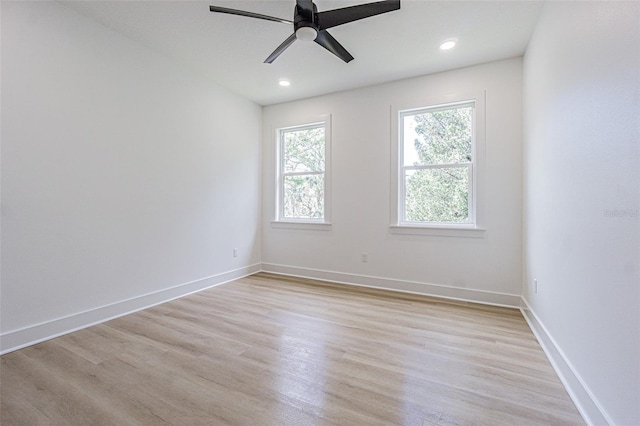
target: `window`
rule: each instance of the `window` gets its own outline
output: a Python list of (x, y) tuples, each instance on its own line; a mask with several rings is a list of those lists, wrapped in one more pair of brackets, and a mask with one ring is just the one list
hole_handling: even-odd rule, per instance
[(475, 99), (416, 108), (396, 110), (397, 138), (394, 161), (395, 185), (394, 194), (396, 210), (392, 215), (392, 228), (438, 228), (471, 229), (477, 228), (476, 206), (477, 178), (477, 123), (478, 110)]
[(473, 102), (464, 104), (448, 105), (400, 112), (401, 148), (401, 174), (400, 178), (402, 199), (400, 208), (401, 222), (412, 223), (427, 223), (448, 224), (473, 223), (472, 201), (473, 197)]
[(324, 223), (328, 222), (328, 159), (330, 131), (329, 119), (320, 122), (278, 129), (277, 133), (278, 143), (278, 215), (278, 221), (287, 222), (297, 222)]

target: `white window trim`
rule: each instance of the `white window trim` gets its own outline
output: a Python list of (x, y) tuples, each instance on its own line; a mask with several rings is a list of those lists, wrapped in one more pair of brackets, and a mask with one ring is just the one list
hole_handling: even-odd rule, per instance
[[(290, 229), (325, 230), (331, 230), (331, 222), (330, 218), (331, 208), (331, 137), (332, 133), (331, 122), (331, 114), (326, 114), (310, 120), (305, 120), (302, 124), (281, 126), (275, 129), (276, 150), (275, 179), (276, 197), (275, 218), (271, 223), (273, 228)], [(285, 130), (294, 129), (303, 129), (306, 127), (316, 127), (323, 124), (325, 128), (325, 156), (324, 179), (324, 217), (319, 219), (309, 218), (292, 218), (284, 217), (283, 211), (284, 207), (284, 195), (282, 191), (281, 157), (282, 149), (281, 131)], [(305, 174), (314, 174), (314, 172), (310, 172)]]
[[(393, 234), (480, 238), (485, 236), (483, 199), (484, 187), (486, 140), (486, 91), (478, 91), (471, 93), (458, 93), (444, 96), (428, 97), (418, 103), (391, 105), (391, 160), (390, 221), (389, 232)], [(474, 161), (470, 171), (471, 175), (472, 194), (469, 201), (470, 207), (471, 223), (456, 224), (404, 222), (400, 221), (404, 204), (403, 186), (400, 185), (403, 169), (400, 155), (402, 144), (401, 136), (402, 132), (400, 118), (402, 113), (406, 113), (412, 110), (420, 110), (440, 107), (447, 108), (457, 105), (462, 105), (474, 102), (474, 150), (473, 155)]]
[(272, 228), (281, 229), (296, 229), (303, 230), (326, 231), (330, 231), (332, 228), (332, 224), (325, 222), (307, 222), (285, 221), (271, 221)]

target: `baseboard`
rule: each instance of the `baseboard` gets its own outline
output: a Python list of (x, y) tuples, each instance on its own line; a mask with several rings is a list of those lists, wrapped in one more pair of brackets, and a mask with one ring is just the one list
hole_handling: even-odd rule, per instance
[(306, 268), (275, 264), (267, 263), (262, 263), (262, 271), (291, 276), (321, 280), (344, 284), (424, 295), (469, 302), (479, 303), (489, 305), (515, 308), (519, 308), (521, 297), (517, 295), (462, 288), (452, 286), (426, 283), (378, 277), (345, 273)]
[(261, 264), (255, 264), (181, 284), (172, 287), (100, 307), (20, 329), (4, 333), (0, 337), (0, 354), (7, 353), (94, 325), (166, 302), (212, 287), (259, 272), (261, 268)]
[(614, 423), (575, 369), (560, 347), (536, 314), (530, 307), (525, 298), (523, 296), (522, 301), (521, 312), (567, 391), (585, 421), (589, 425), (613, 425)]

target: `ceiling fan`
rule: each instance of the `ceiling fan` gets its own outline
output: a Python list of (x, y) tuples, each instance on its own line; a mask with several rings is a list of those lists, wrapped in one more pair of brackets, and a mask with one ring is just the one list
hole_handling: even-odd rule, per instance
[(271, 63), (279, 56), (297, 39), (308, 41), (314, 41), (347, 63), (354, 59), (352, 55), (333, 37), (328, 33), (327, 29), (365, 18), (400, 9), (400, 0), (387, 0), (319, 12), (312, 0), (296, 0), (293, 21), (245, 11), (215, 6), (210, 6), (210, 12), (223, 13), (261, 19), (288, 24), (294, 24), (294, 33), (290, 36), (268, 56), (264, 63)]

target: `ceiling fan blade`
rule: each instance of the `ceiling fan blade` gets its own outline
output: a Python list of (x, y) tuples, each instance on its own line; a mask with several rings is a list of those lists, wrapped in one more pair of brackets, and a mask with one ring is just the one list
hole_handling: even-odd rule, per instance
[(265, 63), (271, 63), (285, 51), (296, 39), (296, 34), (294, 33), (286, 39), (281, 45), (277, 47), (274, 51), (264, 62)]
[(352, 55), (332, 36), (325, 30), (321, 30), (314, 41), (347, 63), (354, 59)]
[(255, 18), (288, 24), (293, 24), (293, 21), (288, 20), (250, 12), (239, 10), (221, 7), (215, 6), (210, 6), (210, 11), (213, 12), (229, 14), (248, 17)]
[(320, 30), (331, 28), (340, 25), (376, 15), (389, 12), (400, 9), (400, 0), (386, 0), (377, 2), (330, 10), (316, 13), (317, 21)]

